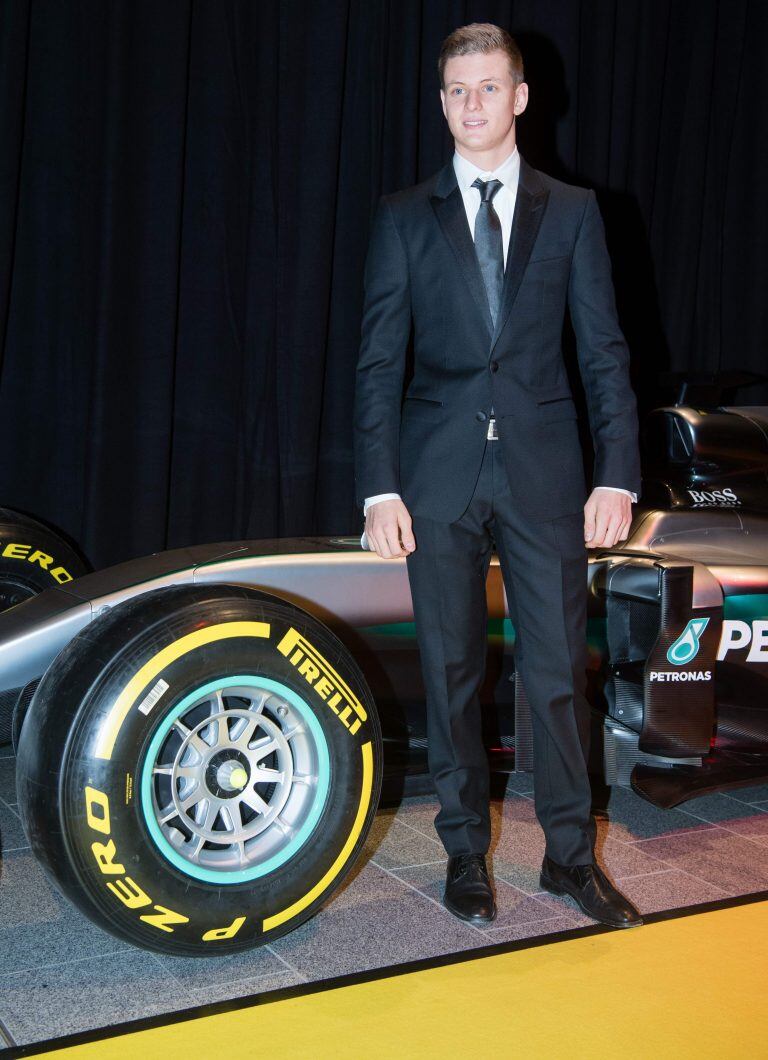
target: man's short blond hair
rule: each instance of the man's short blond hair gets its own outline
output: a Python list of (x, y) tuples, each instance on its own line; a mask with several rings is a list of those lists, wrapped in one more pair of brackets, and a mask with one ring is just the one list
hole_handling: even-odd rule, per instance
[(499, 49), (508, 55), (511, 74), (515, 87), (523, 81), (524, 73), (522, 55), (515, 41), (507, 31), (497, 25), (489, 23), (472, 23), (456, 29), (443, 41), (438, 61), (438, 70), (441, 89), (445, 90), (444, 71), (447, 60), (456, 56), (478, 53), (484, 54)]

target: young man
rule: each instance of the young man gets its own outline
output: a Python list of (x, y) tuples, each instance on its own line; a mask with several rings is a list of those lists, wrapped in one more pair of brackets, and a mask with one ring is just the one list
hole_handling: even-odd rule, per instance
[[(482, 742), (478, 693), (484, 674), (487, 620), (485, 583), (492, 547), (498, 551), (511, 617), (517, 631), (515, 661), (533, 711), (535, 809), (547, 841), (540, 886), (556, 894), (570, 893), (589, 916), (620, 928), (641, 923), (639, 914), (594, 863), (594, 826), (587, 770), (589, 710), (585, 695), (587, 546), (610, 546), (626, 536), (640, 483), (635, 399), (628, 379), (628, 352), (617, 318), (603, 228), (594, 193), (556, 180), (528, 166), (516, 148), (516, 121), (529, 99), (520, 53), (509, 33), (489, 23), (456, 29), (443, 43), (438, 65), (442, 106), (456, 145), (452, 161), (421, 184), (381, 197), (365, 267), (365, 301), (355, 403), (356, 482), (369, 544), (382, 558), (406, 557), (427, 700), (429, 766), (441, 806), (435, 824), (449, 856), (444, 903), (458, 918), (490, 922), (497, 912), (485, 860), (490, 838), (488, 765)], [(595, 450), (594, 489), (587, 500), (573, 401), (562, 357), (561, 340), (566, 304), (573, 324)], [(405, 351), (413, 325), (415, 370), (402, 401)]]

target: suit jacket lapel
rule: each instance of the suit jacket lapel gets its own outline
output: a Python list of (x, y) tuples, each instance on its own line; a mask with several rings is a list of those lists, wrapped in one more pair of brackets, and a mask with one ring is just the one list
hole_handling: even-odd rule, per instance
[(501, 306), (491, 340), (491, 353), (507, 321), (538, 233), (549, 193), (537, 172), (521, 156), (518, 188), (512, 224), (503, 285)]
[(478, 262), (460, 191), (456, 179), (452, 160), (438, 172), (434, 193), (430, 197), (431, 203), (444, 234), (454, 253), (488, 334), (490, 340), (493, 328), (485, 286)]
[(531, 251), (537, 236), (549, 194), (537, 171), (527, 163), (521, 154), (518, 187), (505, 271), (501, 306), (495, 330), (492, 324), (487, 295), (451, 159), (438, 173), (434, 191), (430, 197), (431, 204), (447, 240), (453, 251), (488, 334), (491, 353), (506, 323), (523, 277)]

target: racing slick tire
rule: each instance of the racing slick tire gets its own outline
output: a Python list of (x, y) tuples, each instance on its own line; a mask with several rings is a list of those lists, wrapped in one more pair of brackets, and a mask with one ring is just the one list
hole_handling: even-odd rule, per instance
[[(0, 611), (4, 611), (37, 595), (46, 589), (64, 584), (88, 572), (89, 568), (81, 556), (55, 531), (27, 515), (0, 507)], [(22, 689), (14, 688), (0, 694), (0, 745), (15, 740), (28, 699), (22, 696)]]
[(381, 735), (374, 702), (356, 663), (336, 636), (315, 618), (283, 600), (244, 586), (215, 585), (155, 589), (96, 617), (52, 662), (33, 697), (20, 739), (17, 772), (20, 811), (29, 842), (54, 882), (92, 920), (121, 939), (161, 953), (195, 956), (223, 955), (269, 942), (311, 917), (342, 881), (362, 847), (376, 810), (381, 780)]
[(71, 545), (53, 530), (29, 516), (0, 507), (0, 612), (5, 610), (49, 588), (64, 584), (88, 572), (88, 566)]

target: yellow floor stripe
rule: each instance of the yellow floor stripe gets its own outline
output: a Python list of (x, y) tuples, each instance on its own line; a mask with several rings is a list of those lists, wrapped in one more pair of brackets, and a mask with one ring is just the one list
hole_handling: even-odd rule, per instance
[(105, 1060), (170, 1058), (192, 1056), (315, 1058), (446, 1060), (469, 1055), (549, 1060), (616, 1057), (622, 1060), (697, 1060), (768, 1057), (768, 903), (757, 903), (479, 959), (230, 1012), (59, 1051), (55, 1056)]

